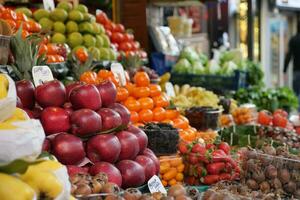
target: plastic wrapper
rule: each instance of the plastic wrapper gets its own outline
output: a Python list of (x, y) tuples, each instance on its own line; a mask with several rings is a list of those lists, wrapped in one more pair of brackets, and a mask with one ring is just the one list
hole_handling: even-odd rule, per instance
[(34, 161), (39, 155), (41, 153), (43, 142), (45, 138), (45, 134), (42, 126), (40, 122), (37, 120), (30, 119), (32, 120), (13, 122), (11, 123), (18, 128), (14, 129), (0, 130), (0, 165), (5, 165), (17, 159), (22, 159), (28, 161)]
[(17, 98), (15, 84), (13, 80), (7, 75), (5, 75), (9, 83), (7, 97), (3, 99), (0, 100), (0, 122), (1, 122), (12, 116), (13, 112), (14, 113), (16, 106), (16, 100)]
[(65, 200), (70, 198), (71, 190), (71, 185), (70, 183), (68, 174), (67, 169), (65, 166), (62, 166), (62, 167), (58, 169), (53, 172), (57, 179), (61, 182), (63, 186), (63, 190), (62, 191), (54, 200)]
[(180, 183), (182, 183), (184, 179), (184, 166), (182, 157), (181, 157), (177, 155), (172, 155), (174, 156), (163, 156), (159, 157), (160, 165), (160, 178), (162, 182), (165, 187), (168, 186), (174, 185)]

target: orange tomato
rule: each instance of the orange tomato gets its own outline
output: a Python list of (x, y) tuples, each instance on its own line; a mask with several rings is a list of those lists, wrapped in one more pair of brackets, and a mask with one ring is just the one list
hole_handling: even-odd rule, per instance
[(153, 97), (153, 102), (154, 100), (155, 107), (165, 107), (169, 106), (169, 100), (167, 96), (163, 93), (164, 94), (162, 94), (159, 96)]
[(128, 98), (129, 94), (126, 88), (122, 87), (117, 87), (117, 95), (116, 100), (119, 102), (126, 100)]
[(16, 28), (19, 29), (22, 25), (22, 29), (28, 31), (30, 30), (30, 24), (28, 22), (20, 21), (22, 20), (17, 20), (16, 23)]
[(95, 72), (91, 71), (88, 71), (84, 72), (82, 75), (81, 73), (80, 80), (82, 82), (84, 82), (90, 84), (95, 84), (97, 79), (97, 74)]
[(75, 53), (76, 57), (79, 61), (83, 63), (87, 61), (88, 57), (88, 53), (86, 49), (82, 48), (78, 48)]
[(165, 113), (166, 117), (166, 119), (171, 119), (171, 120), (179, 116), (179, 111), (175, 109), (167, 109)]
[(98, 72), (97, 76), (100, 78), (104, 79), (104, 80), (112, 76), (112, 72), (108, 70), (102, 69)]
[(143, 97), (139, 99), (138, 100), (141, 106), (141, 108), (146, 109), (152, 109), (154, 105), (154, 104), (153, 100), (149, 97)]
[(139, 87), (142, 86), (146, 87), (144, 86), (149, 86), (150, 82), (150, 79), (147, 73), (145, 72), (136, 72), (136, 74), (134, 76), (134, 80), (135, 84)]
[(133, 83), (127, 82), (127, 84), (125, 86), (129, 93), (129, 95), (133, 95), (134, 93), (134, 91), (136, 87)]
[(40, 44), (39, 49), (39, 54), (38, 52), (39, 55), (43, 54), (47, 54), (48, 49), (47, 45), (43, 44)]
[(22, 38), (24, 39), (29, 36), (29, 32), (25, 30), (22, 30)]
[(168, 119), (166, 119), (162, 121), (162, 123), (166, 123), (172, 125), (174, 125), (173, 121)]
[(47, 45), (47, 50), (48, 48), (47, 54), (52, 55), (53, 55), (57, 54), (58, 50), (58, 48), (55, 44), (49, 43)]
[(8, 8), (4, 9), (4, 10), (1, 15), (2, 19), (10, 19), (15, 21), (17, 20), (17, 16), (15, 12), (12, 10)]
[(159, 85), (155, 84), (151, 84), (149, 85), (150, 91), (150, 96), (152, 97), (159, 96), (161, 93), (161, 87)]
[(130, 111), (130, 121), (134, 123), (140, 122), (139, 121), (139, 114), (135, 111)]
[(56, 61), (56, 59), (54, 55), (47, 55), (47, 63), (55, 63)]
[(150, 94), (150, 89), (147, 87), (136, 87), (133, 93), (133, 96), (137, 98), (148, 97)]
[(17, 20), (24, 21), (22, 22), (27, 22), (28, 20), (27, 16), (23, 13), (22, 12), (18, 12), (16, 13), (17, 19)]
[(181, 119), (186, 123), (186, 127), (184, 129), (190, 128), (189, 127), (189, 120), (185, 117), (186, 116), (180, 115), (177, 117)]
[(138, 123), (134, 123), (133, 125), (137, 127), (143, 127), (144, 125), (144, 124), (140, 122)]
[(183, 119), (179, 117), (176, 118), (172, 120), (174, 124), (174, 126), (175, 128), (184, 129), (188, 128), (188, 123)]
[(41, 25), (38, 23), (34, 21), (30, 20), (29, 22), (28, 20), (29, 27), (29, 31), (32, 32), (36, 33), (41, 31)]
[(155, 121), (159, 121), (159, 122), (164, 120), (165, 118), (165, 109), (161, 107), (156, 107), (153, 111), (153, 120)]
[(10, 19), (6, 19), (5, 21), (9, 24), (10, 28), (14, 30), (15, 28), (16, 30), (16, 22), (15, 21)]
[(142, 109), (139, 113), (139, 118), (140, 122), (144, 122), (143, 123), (152, 121), (153, 119), (153, 112), (149, 109)]
[(137, 99), (132, 98), (128, 98), (124, 103), (125, 106), (131, 111), (135, 111), (137, 112), (141, 109), (139, 101), (135, 100)]
[(62, 62), (64, 62), (64, 57), (60, 55), (54, 55), (55, 57), (55, 59), (57, 63)]

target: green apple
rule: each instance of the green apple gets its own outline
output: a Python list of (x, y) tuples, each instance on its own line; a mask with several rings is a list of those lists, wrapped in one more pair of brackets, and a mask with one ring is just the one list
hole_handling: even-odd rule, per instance
[(63, 22), (68, 18), (68, 14), (66, 10), (59, 8), (55, 8), (50, 14), (50, 18), (54, 21), (59, 21)]
[(100, 50), (98, 48), (94, 47), (89, 47), (88, 50), (92, 55), (95, 61), (96, 60), (100, 60)]
[(43, 31), (51, 31), (53, 26), (53, 23), (50, 19), (46, 18), (42, 18), (39, 20), (39, 24), (41, 25)]
[(103, 43), (104, 43), (102, 38), (101, 35), (97, 35), (95, 36), (96, 40), (96, 47), (100, 47), (98, 48), (103, 47)]
[(76, 10), (73, 10), (69, 12), (68, 16), (69, 20), (79, 22), (83, 21), (84, 17), (83, 15), (80, 11)]
[(77, 23), (73, 21), (68, 21), (66, 24), (66, 29), (67, 33), (78, 32), (79, 29)]
[(104, 34), (101, 34), (101, 36), (103, 40), (103, 47), (108, 47), (106, 48), (110, 47), (110, 40), (108, 36)]
[(50, 16), (50, 12), (47, 10), (43, 9), (40, 9), (36, 10), (33, 14), (34, 19), (37, 21), (39, 21), (43, 18), (49, 18)]
[(71, 8), (73, 7), (71, 3), (66, 1), (62, 1), (63, 2), (60, 2), (57, 4), (57, 8), (60, 8), (66, 10), (68, 12), (73, 9)]
[(88, 13), (88, 9), (85, 5), (81, 4), (77, 4), (79, 5), (76, 7), (75, 6), (75, 10), (77, 10), (81, 12), (82, 13)]
[(51, 37), (51, 41), (52, 43), (63, 44), (66, 42), (66, 38), (64, 34), (60, 33), (56, 33)]
[(88, 47), (95, 46), (96, 45), (96, 41), (95, 37), (94, 37), (90, 34), (84, 34), (83, 38), (84, 44), (84, 46)]
[(83, 43), (83, 39), (82, 35), (78, 32), (72, 32), (74, 33), (70, 33), (68, 36), (67, 42), (70, 47), (73, 48), (82, 44)]
[(110, 60), (110, 56), (109, 49), (107, 48), (102, 48), (104, 47), (100, 48), (99, 47), (100, 55), (100, 59), (102, 60), (106, 60), (106, 61)]
[(65, 23), (63, 23), (59, 21), (58, 21), (54, 23), (53, 26), (53, 31), (56, 32), (64, 34), (66, 30), (66, 28), (64, 24)]
[(89, 22), (83, 22), (79, 24), (79, 32), (84, 33), (93, 33), (93, 25)]
[(32, 11), (29, 9), (25, 7), (22, 7), (15, 9), (16, 14), (18, 12), (20, 12), (26, 15), (26, 16), (31, 18), (32, 16)]

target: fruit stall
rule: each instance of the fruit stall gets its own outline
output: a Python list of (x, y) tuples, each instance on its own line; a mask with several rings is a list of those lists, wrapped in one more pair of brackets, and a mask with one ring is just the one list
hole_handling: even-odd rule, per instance
[(300, 199), (300, 118), (297, 97), (289, 88), (266, 89), (262, 81), (263, 73), (259, 64), (244, 58), (239, 50), (216, 50), (215, 56), (211, 59), (191, 47), (183, 48), (171, 71), (160, 75), (153, 69), (148, 61), (148, 56), (132, 33), (121, 24), (116, 24), (102, 11), (92, 14), (85, 5), (60, 2), (51, 12), (45, 9), (11, 8), (0, 6), (0, 200), (44, 199), (65, 200), (73, 199), (104, 200), (156, 200), (173, 199), (177, 200), (274, 199)]

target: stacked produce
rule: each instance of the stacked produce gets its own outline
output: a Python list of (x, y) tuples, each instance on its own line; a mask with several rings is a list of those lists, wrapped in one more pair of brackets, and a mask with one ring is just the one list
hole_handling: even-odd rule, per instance
[(160, 178), (164, 186), (172, 186), (178, 184), (182, 184), (182, 183), (184, 180), (184, 174), (183, 174), (185, 166), (184, 166), (182, 158), (179, 156), (161, 156), (160, 158), (159, 156), (160, 166)]
[(0, 120), (0, 133), (1, 131), (0, 142), (1, 149), (0, 154), (0, 163), (1, 167), (0, 172), (0, 199), (39, 199), (46, 198), (58, 200), (73, 199), (70, 194), (71, 187), (70, 185), (66, 167), (57, 161), (53, 160), (45, 159), (41, 156), (42, 147), (45, 136), (43, 129), (39, 121), (30, 119), (22, 109), (16, 108), (16, 89), (14, 83), (10, 77), (0, 73), (0, 111), (1, 115)]
[(0, 19), (2, 19), (7, 22), (12, 30), (13, 34), (14, 33), (21, 27), (22, 27), (22, 35), (24, 39), (26, 37), (33, 33), (37, 33), (41, 31), (41, 25), (33, 20), (31, 19), (32, 15), (32, 12), (28, 9), (16, 9), (15, 11), (9, 8), (0, 7)]
[(134, 40), (134, 35), (131, 33), (125, 31), (125, 27), (121, 24), (116, 24), (110, 20), (107, 16), (103, 11), (99, 11), (96, 15), (96, 21), (99, 23), (104, 26), (106, 34), (110, 37), (112, 43), (118, 50), (121, 54), (125, 54), (125, 57), (135, 56), (135, 55), (143, 59), (147, 58), (147, 53), (141, 49), (140, 44), (140, 43)]
[(84, 5), (80, 4), (74, 8), (70, 2), (60, 2), (54, 10), (50, 12), (44, 9), (40, 9), (36, 10), (33, 14), (34, 19), (40, 23), (42, 27), (42, 30), (48, 32), (52, 31), (51, 38), (52, 43), (62, 44), (67, 43), (70, 47), (73, 50), (71, 51), (76, 53), (78, 49), (85, 52), (90, 52), (95, 60), (116, 60), (116, 52), (110, 48), (110, 41), (106, 34), (104, 29), (102, 25), (97, 23), (94, 15), (88, 13), (88, 8)]
[[(33, 117), (39, 118), (48, 137), (45, 143), (45, 149), (54, 154), (60, 162), (66, 165), (84, 165), (87, 161), (95, 164), (89, 168), (89, 172), (93, 175), (103, 172), (108, 175), (108, 180), (115, 183), (119, 186), (124, 188), (141, 185), (155, 174), (158, 173), (159, 168), (157, 159), (150, 149), (147, 149), (148, 138), (143, 131), (129, 124), (130, 120), (130, 113), (122, 104), (115, 103), (117, 93), (115, 85), (108, 80), (96, 85), (75, 82), (65, 87), (62, 83), (56, 80), (44, 83), (35, 88), (30, 81), (24, 80), (17, 82), (17, 90), (20, 101), (28, 113)], [(86, 140), (85, 145), (82, 139)]]
[(171, 99), (175, 106), (176, 106), (183, 109), (188, 108), (195, 106), (201, 106), (208, 107), (219, 108), (219, 99), (217, 95), (212, 92), (200, 87), (191, 87), (191, 86), (187, 84), (182, 86), (175, 85), (174, 88), (175, 92), (175, 96), (171, 98)]
[(243, 159), (241, 178), (242, 183), (245, 183), (252, 192), (256, 197), (254, 198), (260, 198), (262, 194), (273, 194), (273, 199), (286, 198), (300, 198), (299, 189), (299, 171), (300, 161), (299, 156), (290, 154), (286, 147), (279, 147), (275, 148), (268, 145), (264, 146), (262, 150), (246, 150), (243, 155), (245, 156)]
[(181, 154), (183, 156), (185, 167), (184, 174), (185, 172), (185, 182), (190, 185), (197, 185), (201, 184), (209, 185), (214, 184), (222, 180), (236, 180), (239, 178), (240, 170), (237, 161), (236, 162), (230, 154), (231, 147), (225, 142), (221, 142), (219, 145), (209, 144), (205, 144), (202, 142), (196, 141), (191, 143), (181, 142), (178, 147)]

